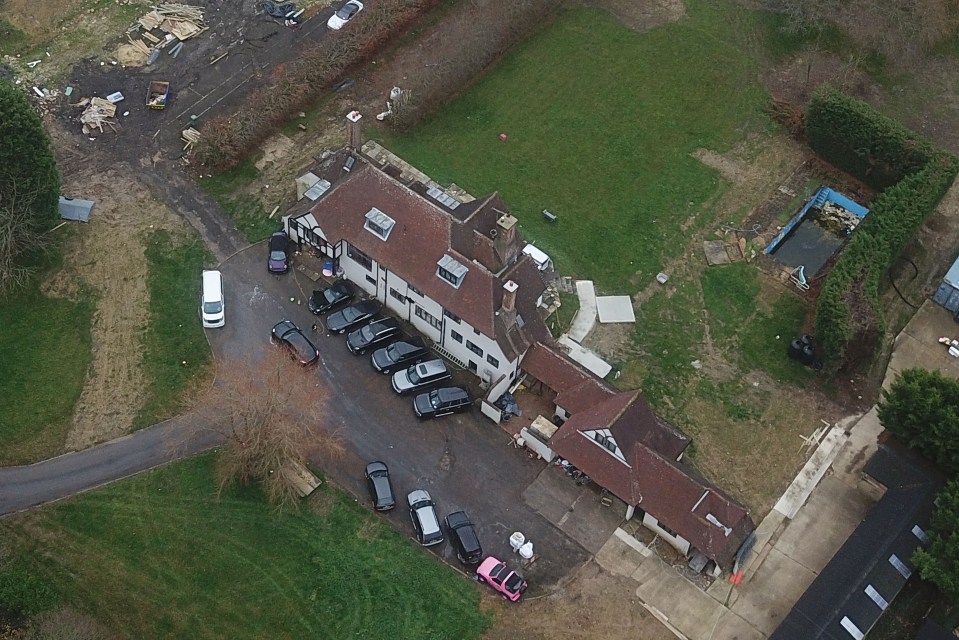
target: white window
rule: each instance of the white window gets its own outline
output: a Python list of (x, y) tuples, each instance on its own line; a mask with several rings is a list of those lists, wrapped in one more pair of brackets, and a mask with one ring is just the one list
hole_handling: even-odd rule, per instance
[(395, 221), (380, 210), (374, 207), (366, 214), (364, 228), (383, 240), (387, 240), (394, 225)]
[(444, 280), (458, 289), (468, 271), (466, 267), (446, 253), (438, 262), (437, 275)]

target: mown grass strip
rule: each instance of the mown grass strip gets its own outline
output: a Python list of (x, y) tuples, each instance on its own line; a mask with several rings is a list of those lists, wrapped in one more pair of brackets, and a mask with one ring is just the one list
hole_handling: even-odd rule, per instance
[[(479, 609), (479, 592), (474, 586), (338, 490), (326, 485), (298, 512), (277, 516), (256, 489), (237, 490), (214, 499), (213, 454), (187, 460), (51, 507), (0, 521), (0, 552), (34, 558), (30, 570), (44, 590), (54, 593), (57, 600), (89, 613), (123, 638), (318, 638), (471, 639), (480, 637), (491, 621)], [(34, 532), (43, 530), (42, 541)]]

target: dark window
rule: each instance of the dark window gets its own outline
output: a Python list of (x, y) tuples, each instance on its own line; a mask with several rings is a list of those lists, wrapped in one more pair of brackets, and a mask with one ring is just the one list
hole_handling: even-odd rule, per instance
[(372, 271), (372, 259), (367, 255), (349, 243), (347, 249), (347, 256), (369, 271)]
[(461, 281), (462, 280), (450, 271), (442, 267), (438, 267), (438, 275), (452, 284), (458, 287)]
[(469, 360), (468, 367), (472, 372), (476, 373), (478, 369), (477, 363), (474, 362)]
[(461, 319), (447, 310), (444, 309), (444, 315), (448, 318), (454, 322), (459, 323), (461, 322)]
[(499, 360), (490, 355), (486, 355), (488, 356), (486, 358), (488, 363), (494, 367), (498, 368), (499, 366)]
[(473, 330), (476, 336), (477, 335), (481, 335), (479, 330), (474, 328)]
[(402, 303), (407, 303), (407, 297), (402, 294), (393, 288), (390, 288), (390, 295)]
[(442, 324), (441, 320), (433, 316), (420, 307), (415, 305), (415, 310), (414, 312), (416, 316), (424, 320), (433, 327), (437, 329), (441, 328)]
[(677, 537), (677, 534), (671, 529), (663, 523), (661, 521), (657, 521), (657, 527), (661, 529), (668, 534), (673, 537)]
[(366, 275), (365, 278), (369, 283), (375, 285), (377, 284), (375, 278), (369, 275)]
[(417, 295), (421, 297), (423, 297), (424, 294), (420, 291), (411, 285), (408, 285), (408, 291)]
[(462, 344), (463, 340), (463, 336), (454, 330), (451, 330), (451, 338), (455, 341)]
[(466, 347), (471, 351), (477, 355), (481, 357), (485, 354), (482, 349), (476, 345), (469, 341), (466, 341)]

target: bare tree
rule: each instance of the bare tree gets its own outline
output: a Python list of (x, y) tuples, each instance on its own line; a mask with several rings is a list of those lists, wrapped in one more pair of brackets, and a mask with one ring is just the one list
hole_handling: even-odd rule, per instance
[(228, 359), (219, 362), (216, 384), (205, 410), (213, 428), (224, 437), (225, 444), (218, 456), (216, 470), (219, 496), (228, 485), (261, 483), (271, 504), (280, 509), (295, 506), (300, 494), (290, 471), (306, 466), (310, 454), (318, 454), (328, 459), (343, 454), (343, 442), (339, 435), (324, 424), (326, 417), (326, 393), (312, 369), (302, 367), (292, 361), (283, 349), (274, 349), (259, 361)]

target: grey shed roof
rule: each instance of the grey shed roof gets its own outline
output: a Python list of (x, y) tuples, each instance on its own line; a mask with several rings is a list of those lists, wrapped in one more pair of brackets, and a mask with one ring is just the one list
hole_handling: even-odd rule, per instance
[(911, 555), (923, 543), (936, 495), (941, 485), (941, 479), (931, 465), (915, 453), (889, 443), (882, 445), (863, 470), (886, 487), (886, 492), (806, 591), (769, 640), (861, 640), (877, 622), (888, 604), (898, 595), (913, 570)]
[(95, 203), (91, 201), (60, 196), (58, 210), (61, 217), (68, 220), (75, 220), (83, 222), (89, 222), (90, 214)]

